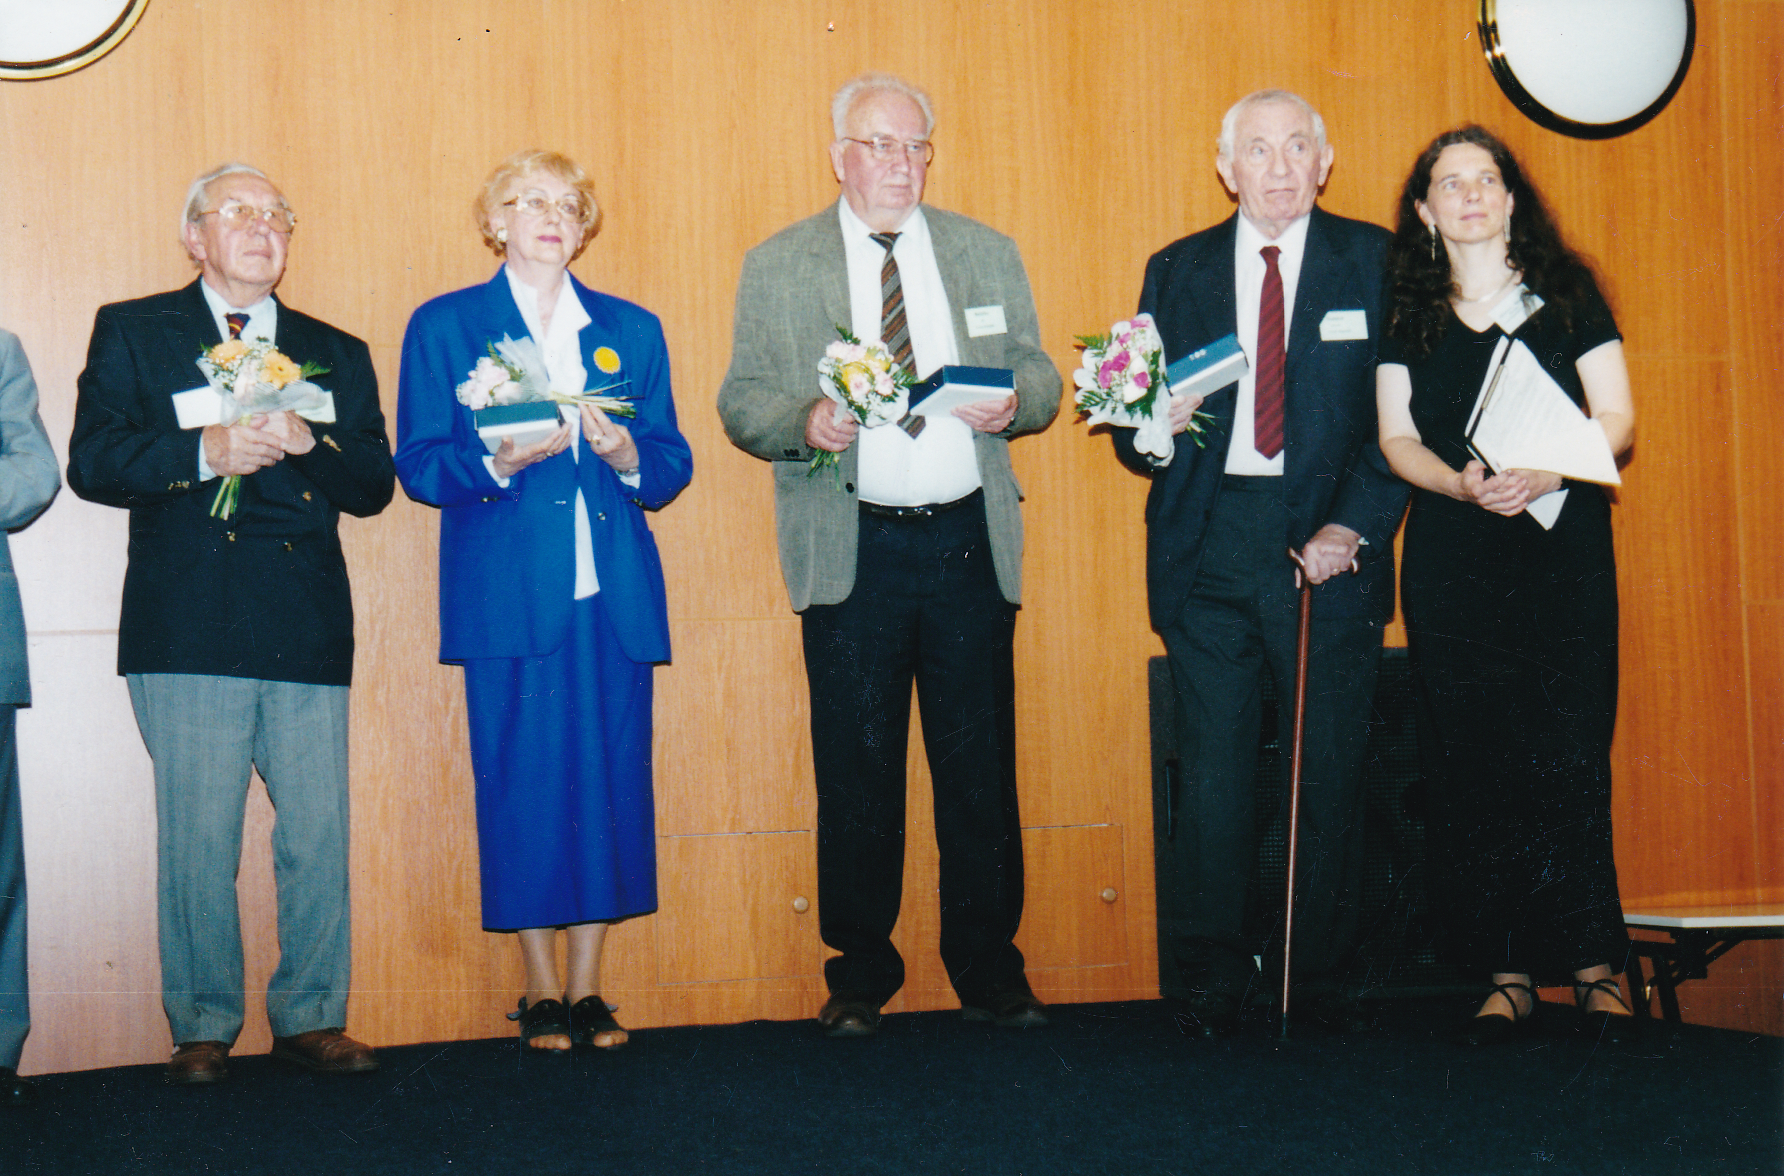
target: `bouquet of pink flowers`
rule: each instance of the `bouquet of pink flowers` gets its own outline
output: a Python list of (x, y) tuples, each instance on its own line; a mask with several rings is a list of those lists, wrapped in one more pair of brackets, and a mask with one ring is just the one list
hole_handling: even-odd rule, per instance
[[(1074, 406), (1089, 424), (1107, 423), (1136, 429), (1135, 448), (1163, 460), (1174, 451), (1169, 418), (1170, 395), (1161, 339), (1150, 314), (1141, 314), (1113, 324), (1107, 334), (1077, 336), (1082, 366), (1074, 372)], [(1202, 443), (1200, 423), (1193, 416), (1188, 428), (1199, 447)]]
[[(837, 423), (852, 417), (865, 429), (900, 421), (906, 414), (911, 375), (899, 366), (881, 342), (863, 344), (852, 332), (838, 325), (839, 340), (828, 345), (818, 364), (820, 392), (834, 402)], [(808, 476), (837, 464), (838, 454), (820, 449), (809, 463)]]
[[(624, 380), (591, 390), (567, 392), (552, 389), (539, 346), (530, 338), (514, 339), (505, 335), (500, 343), (490, 342), (466, 379), (455, 388), (458, 401), (476, 411), (496, 406), (545, 401), (574, 405), (590, 404), (611, 416), (634, 417), (637, 411), (630, 400), (604, 393), (630, 384)], [(606, 347), (596, 352), (597, 366), (607, 370), (600, 362)], [(618, 371), (618, 362), (615, 356), (610, 370)]]

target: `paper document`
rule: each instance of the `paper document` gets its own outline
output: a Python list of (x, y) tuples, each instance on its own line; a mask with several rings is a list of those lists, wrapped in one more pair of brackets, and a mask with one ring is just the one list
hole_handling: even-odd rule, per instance
[(1543, 369), (1542, 364), (1521, 340), (1500, 339), (1466, 430), (1469, 446), (1493, 472), (1516, 468), (1554, 472), (1568, 478), (1611, 485), (1621, 484), (1615, 460), (1601, 425), (1588, 417)]

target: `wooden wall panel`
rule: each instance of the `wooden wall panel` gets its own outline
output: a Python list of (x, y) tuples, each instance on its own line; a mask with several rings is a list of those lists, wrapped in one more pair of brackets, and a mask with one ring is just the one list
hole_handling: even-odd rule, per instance
[[(590, 167), (606, 226), (576, 269), (582, 279), (657, 311), (672, 349), (681, 422), (697, 454), (693, 486), (654, 520), (667, 570), (677, 660), (657, 673), (659, 831), (665, 838), (811, 830), (810, 766), (797, 633), (776, 565), (768, 472), (725, 442), (712, 403), (728, 360), (732, 296), (745, 249), (836, 198), (825, 156), (828, 94), (846, 76), (872, 66), (904, 72), (933, 90), (941, 117), (930, 201), (987, 220), (1022, 244), (1049, 353), (1069, 373), (1073, 338), (1132, 311), (1147, 255), (1232, 210), (1211, 166), (1218, 117), (1237, 95), (1267, 84), (1299, 89), (1324, 111), (1338, 156), (1324, 206), (1385, 222), (1412, 154), (1438, 130), (1473, 118), (1495, 127), (1520, 151), (1578, 245), (1599, 259), (1628, 341), (1643, 427), (1617, 517), (1625, 649), (1616, 810), (1627, 897), (1784, 895), (1783, 747), (1784, 579), (1774, 553), (1784, 507), (1766, 450), (1784, 430), (1775, 310), (1784, 300), (1776, 246), (1784, 200), (1778, 0), (1702, 0), (1693, 75), (1660, 119), (1616, 141), (1569, 141), (1530, 125), (1497, 92), (1473, 40), (1472, 7), (1285, 0), (1270, 11), (1294, 36), (1257, 37), (1254, 11), (1208, 0), (766, 3), (619, 0), (442, 0), (426, 5), (159, 0), (117, 53), (65, 79), (0, 87), (0, 322), (21, 334), (38, 372), (46, 424), (62, 450), (94, 308), (190, 280), (172, 230), (188, 178), (226, 157), (254, 160), (282, 184), (302, 216), (282, 297), (367, 338), (392, 411), (402, 330), (415, 304), (494, 272), (469, 223), (470, 196), (494, 161), (522, 145), (557, 146)], [(157, 1060), (168, 1043), (154, 996), (152, 797), (147, 766), (110, 660), (124, 560), (124, 515), (66, 494), (13, 544), (38, 660), (39, 706), (22, 719), (38, 1008), (26, 1071)], [(1025, 935), (1042, 955), (1072, 938), (1077, 878), (1110, 872), (1098, 837), (1035, 828), (1120, 828), (1122, 967), (1043, 971), (1043, 996), (1155, 992), (1144, 660), (1160, 648), (1144, 622), (1142, 483), (1111, 459), (1107, 440), (1064, 418), (1012, 450), (1028, 499), (1027, 589), (1017, 637), (1019, 765), (1029, 835), (1072, 848), (1042, 852)], [(519, 980), (511, 940), (478, 929), (476, 849), (460, 672), (434, 663), (436, 513), (399, 497), (380, 518), (342, 524), (357, 595), (360, 645), (354, 701), (355, 1031), (378, 1043), (499, 1034)], [(812, 975), (665, 985), (664, 912), (613, 931), (608, 984), (632, 1025), (810, 1014), (823, 990)], [(949, 1004), (934, 947), (934, 876), (924, 768), (916, 752), (903, 946), (914, 977), (897, 1009)], [(254, 971), (265, 974), (268, 903), (257, 827), (244, 859)], [(1111, 58), (1107, 28), (1143, 29), (1158, 53)], [(1702, 1016), (1747, 1016), (1711, 993)], [(1774, 987), (1784, 966), (1739, 973)]]

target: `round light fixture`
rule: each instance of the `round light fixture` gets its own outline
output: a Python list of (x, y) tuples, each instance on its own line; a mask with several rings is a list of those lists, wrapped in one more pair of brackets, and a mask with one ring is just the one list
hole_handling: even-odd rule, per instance
[(1609, 138), (1629, 132), (1649, 121), (1666, 106), (1685, 79), (1694, 48), (1695, 18), (1693, 0), (1480, 0), (1478, 24), (1482, 47), (1495, 78), (1507, 97), (1530, 119), (1552, 130), (1578, 138)]
[(149, 0), (0, 0), (0, 79), (29, 80), (56, 76), (78, 70), (103, 56), (125, 38), (138, 21)]

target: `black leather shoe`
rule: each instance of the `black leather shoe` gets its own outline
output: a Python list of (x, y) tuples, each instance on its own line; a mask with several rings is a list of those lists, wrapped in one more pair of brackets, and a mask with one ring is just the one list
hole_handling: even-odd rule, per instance
[(880, 1020), (879, 1004), (872, 998), (858, 993), (835, 993), (830, 996), (817, 1018), (819, 1026), (827, 1038), (856, 1038), (873, 1036), (877, 1031)]
[[(569, 1007), (568, 1017), (573, 1043), (613, 1051), (623, 1046), (629, 1038), (627, 1032), (614, 1018), (606, 1002), (598, 994), (583, 998)], [(607, 1044), (597, 1044), (596, 1037), (621, 1035), (620, 1040), (615, 1041), (610, 1038)]]
[(1225, 993), (1203, 992), (1178, 1002), (1179, 1006), (1174, 1018), (1180, 1031), (1187, 1036), (1205, 1039), (1213, 1039), (1232, 1032), (1237, 1028), (1240, 1009), (1239, 998)]
[(13, 1069), (0, 1067), (0, 1104), (13, 1107), (25, 1107), (35, 1104), (37, 1097), (36, 1085), (29, 1080), (19, 1077)]
[(981, 1003), (962, 1003), (963, 1020), (974, 1022), (990, 1022), (1000, 1027), (1021, 1029), (1043, 1027), (1049, 1023), (1044, 1007), (1033, 994), (1025, 981), (1018, 987), (1012, 987), (990, 995)]
[[(1614, 978), (1574, 983), (1574, 996), (1580, 1012), (1579, 1032), (1603, 1044), (1617, 1045), (1630, 1043), (1638, 1039), (1641, 1026), (1623, 999), (1618, 983)], [(1620, 1011), (1614, 1012), (1603, 1010), (1592, 1012), (1585, 1007), (1594, 991), (1610, 996)]]
[[(529, 1047), (532, 1040), (542, 1037), (563, 1037), (569, 1040), (572, 1031), (568, 1012), (562, 1001), (547, 998), (530, 1004), (524, 996), (519, 999), (517, 1011), (507, 1015), (508, 1019), (518, 1021), (520, 1041)], [(537, 1051), (543, 1053), (569, 1053), (570, 1045), (555, 1049), (541, 1046)]]
[[(1459, 1044), (1473, 1047), (1497, 1045), (1524, 1035), (1532, 1029), (1539, 1010), (1535, 993), (1529, 985), (1514, 982), (1493, 986), (1493, 990), (1501, 995), (1517, 1015), (1510, 1017), (1497, 1013), (1478, 1014), (1472, 1017), (1459, 1028), (1456, 1039)], [(1518, 1013), (1519, 1004), (1512, 990), (1521, 991), (1529, 1002), (1529, 1011)]]

